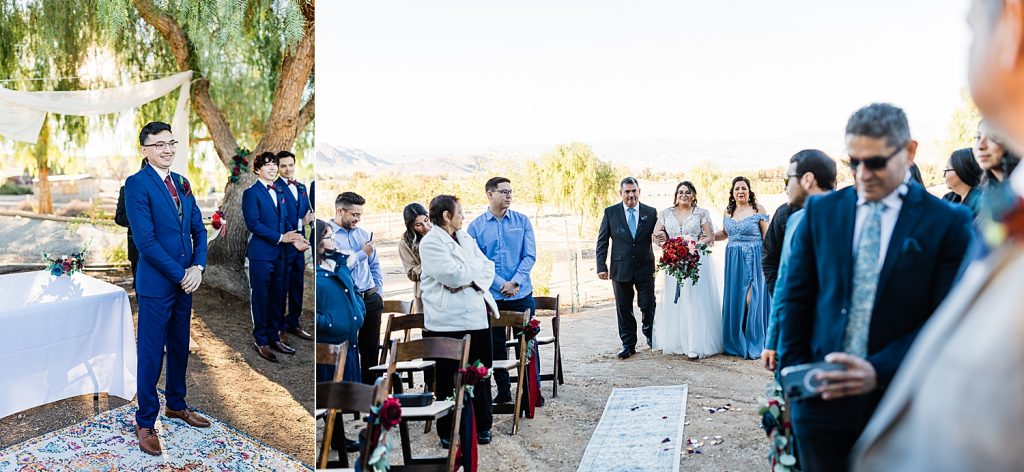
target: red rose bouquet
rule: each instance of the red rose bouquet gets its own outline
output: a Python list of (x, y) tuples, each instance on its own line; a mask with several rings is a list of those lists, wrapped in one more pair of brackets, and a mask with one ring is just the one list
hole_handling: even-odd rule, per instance
[(480, 362), (478, 359), (474, 364), (468, 364), (463, 368), (459, 369), (459, 371), (462, 375), (462, 381), (471, 397), (474, 396), (473, 389), (476, 384), (487, 378), (491, 375), (491, 371)]
[(662, 270), (676, 278), (677, 282), (677, 288), (675, 300), (678, 301), (681, 286), (688, 280), (695, 286), (699, 278), (700, 257), (711, 254), (706, 245), (697, 243), (693, 240), (678, 237), (668, 239), (662, 247), (663, 251), (658, 263), (658, 269)]

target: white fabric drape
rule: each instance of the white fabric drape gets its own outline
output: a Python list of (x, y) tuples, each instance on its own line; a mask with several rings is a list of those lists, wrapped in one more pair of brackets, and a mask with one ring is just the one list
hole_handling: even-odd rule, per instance
[(187, 170), (189, 142), (189, 107), (191, 71), (186, 71), (164, 78), (137, 84), (96, 90), (71, 91), (31, 92), (16, 91), (0, 87), (0, 134), (15, 140), (31, 143), (36, 143), (47, 113), (83, 116), (103, 115), (133, 109), (171, 93), (175, 88), (180, 88), (176, 109), (171, 124), (178, 145), (177, 156), (171, 169), (183, 175)]

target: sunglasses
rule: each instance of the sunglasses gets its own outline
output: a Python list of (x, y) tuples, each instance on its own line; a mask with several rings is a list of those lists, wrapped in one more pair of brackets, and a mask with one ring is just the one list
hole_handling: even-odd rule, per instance
[(790, 180), (795, 177), (800, 177), (800, 175), (794, 174), (787, 174), (785, 178), (784, 177), (783, 187), (788, 187)]
[(867, 170), (877, 171), (886, 167), (889, 160), (904, 150), (905, 146), (899, 148), (888, 156), (879, 156), (861, 159), (858, 159), (851, 156), (849, 159), (849, 166), (852, 172), (856, 173), (858, 167), (863, 164)]

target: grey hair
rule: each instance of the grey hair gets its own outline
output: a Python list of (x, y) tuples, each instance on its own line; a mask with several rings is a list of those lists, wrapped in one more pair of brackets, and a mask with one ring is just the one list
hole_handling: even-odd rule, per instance
[(626, 185), (633, 185), (637, 187), (639, 190), (640, 186), (639, 183), (637, 179), (631, 176), (629, 176), (625, 178), (620, 182), (620, 190)]
[(888, 146), (902, 148), (910, 142), (910, 131), (907, 117), (902, 109), (893, 105), (885, 103), (874, 103), (856, 111), (849, 119), (846, 128), (846, 135), (863, 136), (874, 138), (885, 138)]

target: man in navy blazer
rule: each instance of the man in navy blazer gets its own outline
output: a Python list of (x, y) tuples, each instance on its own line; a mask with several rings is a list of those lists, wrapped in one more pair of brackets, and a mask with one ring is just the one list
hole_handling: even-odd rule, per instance
[(904, 111), (889, 104), (872, 104), (853, 113), (846, 127), (847, 150), (857, 186), (807, 199), (804, 222), (796, 230), (780, 308), (780, 367), (823, 361), (840, 364), (845, 370), (816, 374), (827, 383), (818, 389), (822, 397), (793, 402), (791, 414), (802, 471), (847, 471), (849, 453), (907, 352), (916, 335), (950, 290), (971, 237), (969, 213), (929, 195), (923, 187), (910, 181), (908, 169), (917, 147), (911, 137)]
[[(301, 328), (299, 320), (302, 311), (303, 291), (305, 268), (305, 254), (292, 245), (284, 245), (284, 268), (285, 288), (284, 316), (281, 336), (283, 341), (288, 342), (283, 333), (287, 333), (308, 341), (313, 340), (313, 336)], [(285, 198), (286, 206), (293, 217), (285, 223), (286, 231), (298, 231), (301, 235), (306, 236), (306, 228), (313, 220), (309, 195), (304, 184), (294, 179), (296, 163), (296, 156), (288, 151), (277, 152), (279, 176), (274, 185), (286, 190), (282, 193)]]
[(156, 388), (163, 366), (163, 358), (166, 347), (167, 367), (165, 380), (166, 416), (183, 420), (191, 426), (203, 428), (210, 426), (210, 422), (193, 411), (185, 401), (192, 294), (200, 286), (207, 254), (207, 232), (189, 183), (183, 176), (169, 171), (175, 157), (176, 145), (169, 124), (153, 121), (142, 128), (139, 138), (142, 151), (149, 164), (127, 179), (125, 185), (126, 213), (140, 257), (136, 275), (136, 288), (138, 304), (138, 369), (137, 386), (139, 407), (136, 413), (136, 432), (141, 451), (151, 455), (162, 454), (160, 442), (154, 427), (160, 405)]
[(283, 328), (284, 274), (284, 245), (293, 244), (300, 252), (308, 247), (308, 243), (296, 230), (288, 230), (288, 221), (295, 218), (288, 208), (284, 194), (286, 190), (274, 184), (278, 171), (278, 158), (274, 153), (263, 152), (253, 160), (253, 168), (258, 177), (257, 181), (242, 193), (242, 211), (246, 226), (251, 233), (248, 241), (247, 254), (249, 269), (250, 298), (253, 327), (254, 346), (261, 357), (271, 362), (278, 362), (274, 351), (284, 354), (294, 354), (295, 350), (280, 340), (279, 331)]

